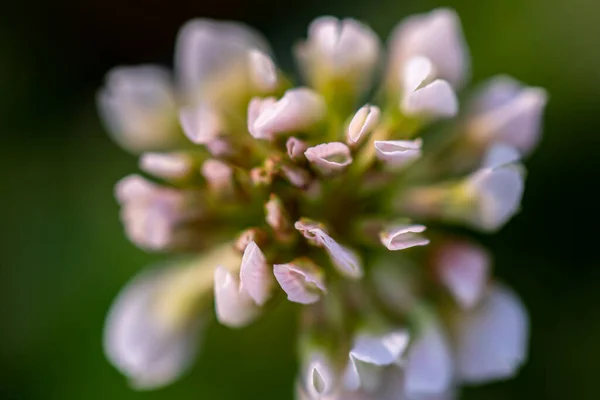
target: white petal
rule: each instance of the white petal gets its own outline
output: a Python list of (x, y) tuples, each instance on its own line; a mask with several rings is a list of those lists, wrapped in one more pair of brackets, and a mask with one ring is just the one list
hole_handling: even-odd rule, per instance
[(488, 168), (479, 170), (469, 178), (468, 183), (469, 190), (471, 190), (476, 199), (478, 208), (474, 210), (476, 213), (472, 218), (471, 223), (482, 229), (489, 230), (493, 230), (497, 229), (507, 222), (519, 209), (524, 189), (523, 177), (519, 169), (513, 166), (507, 166), (493, 169)]
[(442, 8), (427, 13), (408, 17), (397, 26), (391, 36), (389, 73), (393, 74), (412, 57), (423, 56), (431, 60), (436, 71), (436, 77), (446, 80), (455, 88), (459, 88), (466, 80), (469, 70), (469, 53), (462, 32), (459, 18), (453, 10)]
[(261, 131), (255, 129), (255, 124), (256, 120), (260, 117), (262, 113), (270, 109), (277, 103), (277, 99), (273, 97), (259, 98), (261, 97), (255, 97), (249, 102), (248, 109), (247, 122), (248, 130), (253, 137), (257, 139), (264, 139), (271, 140), (275, 137), (273, 132)]
[(403, 84), (403, 89), (405, 93), (410, 93), (414, 92), (426, 83), (429, 83), (435, 79), (435, 70), (431, 60), (425, 57), (419, 56), (408, 59), (401, 73), (401, 77)]
[(396, 225), (381, 233), (381, 240), (382, 244), (392, 251), (404, 250), (405, 249), (416, 246), (423, 246), (429, 244), (430, 241), (421, 235), (419, 234), (426, 230), (426, 227), (422, 225)]
[(538, 142), (541, 131), (542, 116), (548, 97), (544, 89), (524, 86), (514, 79), (507, 77), (496, 77), (483, 86), (470, 102), (468, 110), (468, 131), (482, 140), (505, 143), (516, 147), (521, 153), (526, 154), (530, 152)]
[(512, 377), (526, 360), (528, 343), (529, 327), (528, 319), (524, 306), (514, 293), (501, 285), (493, 285), (487, 297), (479, 307), (471, 311), (460, 314), (453, 324), (456, 342), (458, 378), (467, 383), (481, 383), (492, 380), (504, 379)]
[(406, 95), (403, 100), (402, 105), (403, 111), (409, 115), (431, 118), (446, 117), (452, 117), (456, 115), (458, 111), (458, 101), (452, 88), (447, 81), (438, 79), (415, 91)]
[(144, 153), (140, 158), (139, 165), (140, 169), (147, 173), (163, 179), (172, 180), (184, 179), (192, 174), (194, 165), (192, 158), (182, 153)]
[(502, 143), (493, 145), (486, 153), (482, 165), (483, 168), (495, 168), (518, 162), (521, 158), (521, 156), (517, 150), (513, 147)]
[(97, 98), (99, 111), (109, 131), (117, 142), (125, 148), (133, 152), (154, 151), (173, 147), (181, 140), (177, 133), (175, 97), (172, 88), (168, 72), (160, 67), (147, 65), (136, 67), (121, 67), (113, 69), (107, 74), (105, 87), (99, 92)]
[(351, 250), (337, 243), (337, 242), (321, 229), (317, 228), (309, 230), (311, 235), (314, 235), (316, 241), (326, 249), (334, 266), (342, 275), (352, 279), (358, 279), (362, 278), (363, 272), (360, 260), (356, 254)]
[(250, 68), (251, 78), (256, 87), (263, 92), (268, 92), (274, 90), (278, 85), (277, 69), (272, 59), (266, 54), (257, 50), (250, 50), (249, 54), (250, 62)]
[(475, 307), (481, 299), (484, 293), (489, 278), (490, 268), (490, 260), (489, 256), (485, 250), (479, 246), (467, 241), (453, 240), (443, 244), (436, 250), (434, 263), (436, 271), (442, 282), (450, 291), (456, 300), (463, 309), (469, 309)]
[(326, 293), (326, 287), (323, 278), (323, 274), (321, 270), (312, 263), (307, 263), (293, 262), (291, 263), (274, 265), (274, 274), (281, 287), (287, 294), (288, 300), (303, 304), (311, 304), (320, 300), (322, 293)]
[(411, 398), (416, 395), (439, 394), (446, 392), (450, 388), (453, 375), (451, 354), (447, 340), (440, 327), (431, 322), (409, 348), (407, 358), (405, 365), (405, 388), (407, 395)]
[(403, 168), (421, 157), (422, 139), (411, 140), (374, 141), (377, 157), (391, 167), (396, 168)]
[(254, 321), (259, 314), (259, 309), (246, 291), (240, 287), (240, 283), (236, 277), (224, 267), (220, 266), (215, 269), (214, 278), (215, 309), (218, 321), (227, 326), (234, 328), (242, 327), (249, 324)]
[(182, 326), (171, 326), (166, 319), (162, 318), (154, 307), (163, 285), (173, 271), (178, 269), (173, 270), (147, 271), (133, 279), (121, 292), (111, 308), (106, 321), (104, 336), (104, 348), (108, 358), (118, 369), (130, 379), (132, 385), (138, 389), (153, 389), (170, 383), (180, 377), (190, 366), (197, 352), (198, 336), (203, 322), (199, 319)]
[[(195, 19), (186, 23), (179, 32), (176, 49), (175, 64), (179, 87), (189, 103), (195, 104), (199, 101), (206, 101), (212, 104), (216, 101), (226, 102), (234, 100), (232, 96), (246, 96), (249, 89), (250, 79), (250, 70), (248, 54), (249, 50), (258, 50), (269, 55), (270, 51), (268, 44), (257, 31), (241, 23), (203, 19)], [(232, 83), (236, 83), (234, 87), (229, 87)]]
[(352, 158), (349, 147), (343, 143), (339, 142), (330, 142), (311, 147), (306, 150), (305, 153), (306, 158), (320, 170), (325, 173), (329, 173), (342, 170), (346, 168), (352, 162)]
[(347, 133), (347, 142), (350, 144), (356, 144), (358, 143), (373, 131), (379, 122), (381, 112), (379, 107), (370, 105), (367, 104), (359, 109), (350, 122)]
[(254, 241), (251, 241), (246, 248), (243, 255), (240, 272), (241, 287), (246, 291), (256, 304), (260, 306), (264, 305), (271, 296), (274, 282), (273, 273), (267, 262), (266, 258)]
[(326, 105), (321, 95), (309, 89), (300, 87), (288, 90), (281, 99), (273, 103), (271, 102), (266, 105), (261, 105), (259, 113), (253, 114), (257, 116), (251, 120), (249, 117), (249, 130), (254, 137), (259, 138), (270, 138), (277, 134), (297, 132), (310, 129), (324, 118), (326, 114)]

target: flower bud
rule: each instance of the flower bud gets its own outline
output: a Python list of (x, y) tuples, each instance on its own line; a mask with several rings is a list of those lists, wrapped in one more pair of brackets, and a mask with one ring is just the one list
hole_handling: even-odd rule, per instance
[(294, 137), (290, 137), (286, 142), (286, 147), (287, 153), (290, 159), (294, 161), (299, 161), (304, 159), (304, 153), (309, 146), (303, 141)]
[(374, 130), (379, 122), (381, 113), (379, 107), (370, 105), (365, 105), (356, 112), (349, 124), (346, 136), (346, 140), (349, 145), (357, 145), (368, 135)]
[(452, 322), (453, 334), (456, 343), (457, 371), (457, 377), (459, 381), (472, 384), (504, 379), (512, 377), (526, 360), (529, 331), (529, 323), (525, 308), (516, 295), (510, 290), (501, 285), (495, 284), (490, 289), (482, 304), (472, 310), (459, 313)]
[(340, 142), (332, 142), (328, 143), (324, 143), (307, 149), (304, 153), (309, 162), (324, 174), (329, 174), (343, 170), (352, 163), (352, 157), (348, 146)]
[(412, 141), (406, 140), (373, 141), (376, 151), (377, 158), (393, 169), (401, 169), (406, 167), (421, 157), (422, 139), (417, 139)]
[(449, 82), (452, 87), (456, 89), (460, 88), (466, 80), (469, 73), (470, 65), (468, 50), (462, 32), (459, 18), (453, 10), (441, 8), (427, 13), (409, 17), (402, 21), (393, 31), (390, 42), (390, 60), (388, 68), (388, 84), (393, 86), (397, 79), (394, 75), (406, 65), (410, 59), (416, 56), (421, 56), (430, 59), (435, 69), (435, 77)]
[(468, 104), (466, 120), (466, 130), (470, 138), (480, 144), (489, 145), (495, 143), (503, 143), (513, 146), (518, 149), (521, 154), (529, 154), (538, 143), (541, 129), (543, 111), (548, 97), (545, 89), (524, 86), (519, 82), (507, 76), (501, 76), (492, 79), (481, 87)]
[(234, 191), (233, 174), (233, 169), (226, 163), (217, 159), (207, 159), (202, 166), (202, 175), (206, 180), (210, 189), (218, 193), (225, 193)]
[(176, 102), (168, 72), (157, 66), (146, 65), (137, 67), (119, 67), (112, 70), (107, 74), (105, 87), (98, 93), (97, 100), (100, 114), (114, 140), (126, 149), (135, 153), (168, 149), (173, 147), (181, 142), (181, 136), (178, 132), (176, 117)]
[(368, 27), (352, 19), (339, 20), (333, 17), (319, 17), (309, 26), (308, 39), (296, 48), (296, 54), (303, 74), (311, 86), (323, 93), (330, 89), (332, 85), (344, 85), (336, 89), (345, 89), (355, 96), (360, 95), (371, 83), (380, 55), (380, 42), (375, 33)]
[(307, 88), (298, 88), (288, 90), (281, 99), (276, 101), (272, 98), (262, 99), (254, 99), (250, 102), (248, 110), (248, 129), (252, 136), (256, 138), (271, 140), (277, 135), (285, 133), (291, 133), (310, 130), (317, 124), (322, 121), (326, 114), (326, 104), (319, 94)]
[(395, 225), (380, 234), (380, 238), (383, 245), (392, 251), (404, 250), (405, 249), (416, 246), (423, 246), (429, 244), (430, 241), (421, 235), (419, 234), (426, 230), (426, 227), (422, 225)]
[(436, 247), (433, 258), (433, 265), (436, 274), (442, 283), (446, 286), (457, 302), (464, 309), (471, 309), (477, 305), (481, 299), (487, 286), (487, 282), (489, 278), (490, 266), (490, 260), (489, 256), (485, 250), (479, 246), (465, 240), (449, 240)]
[(293, 227), (289, 215), (285, 209), (284, 205), (280, 198), (272, 193), (269, 200), (265, 205), (266, 222), (273, 230), (278, 239), (284, 241), (289, 240), (290, 236), (291, 236)]
[(176, 181), (177, 180), (183, 180), (191, 176), (194, 171), (194, 160), (188, 155), (181, 153), (144, 153), (140, 158), (139, 165), (140, 169), (147, 173), (166, 180)]
[(310, 304), (315, 303), (320, 300), (322, 294), (327, 292), (324, 280), (324, 274), (321, 268), (308, 259), (299, 259), (286, 264), (280, 264), (274, 265), (274, 274), (279, 284), (286, 294), (289, 301), (305, 304)]
[(303, 370), (303, 376), (304, 388), (310, 399), (316, 399), (327, 398), (326, 396), (333, 394), (336, 388), (337, 381), (337, 377), (332, 364), (332, 360), (324, 353), (315, 350), (308, 358), (309, 361)]

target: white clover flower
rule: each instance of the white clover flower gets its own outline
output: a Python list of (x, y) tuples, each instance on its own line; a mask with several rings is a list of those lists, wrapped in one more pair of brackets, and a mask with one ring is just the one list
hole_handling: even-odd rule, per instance
[[(130, 175), (118, 183), (115, 191), (127, 237), (143, 250), (207, 254), (203, 261), (170, 266), (138, 277), (119, 296), (107, 320), (105, 338), (107, 357), (139, 388), (154, 388), (175, 381), (190, 365), (212, 304), (217, 321), (234, 329), (249, 325), (285, 298), (300, 308), (298, 400), (451, 400), (463, 385), (512, 377), (526, 360), (528, 321), (523, 306), (512, 293), (492, 280), (489, 253), (468, 239), (449, 237), (442, 225), (449, 223), (485, 231), (497, 230), (519, 211), (526, 172), (519, 159), (537, 143), (546, 93), (506, 79), (494, 80), (474, 97), (457, 120), (458, 92), (467, 82), (470, 62), (457, 14), (446, 8), (406, 19), (393, 32), (389, 47), (388, 66), (379, 91), (370, 87), (382, 56), (380, 41), (368, 27), (352, 19), (318, 18), (309, 29), (308, 38), (298, 46), (296, 54), (307, 86), (294, 87), (278, 67), (266, 41), (247, 25), (201, 19), (188, 22), (179, 33), (175, 63), (177, 90), (172, 87), (165, 71), (145, 66), (113, 70), (99, 97), (99, 107), (117, 141), (128, 149), (141, 152), (139, 167), (147, 176)], [(370, 92), (383, 94), (375, 99), (360, 98)], [(458, 158), (462, 168), (452, 167)]]

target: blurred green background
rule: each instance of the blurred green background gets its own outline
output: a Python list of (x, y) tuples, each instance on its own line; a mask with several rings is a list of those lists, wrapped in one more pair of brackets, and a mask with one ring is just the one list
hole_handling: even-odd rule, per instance
[(145, 254), (126, 241), (119, 222), (111, 187), (121, 177), (135, 170), (136, 160), (110, 141), (100, 125), (93, 100), (105, 72), (114, 65), (156, 62), (170, 65), (177, 28), (189, 18), (200, 16), (243, 20), (261, 29), (272, 42), (284, 66), (291, 67), (290, 45), (305, 34), (307, 23), (320, 14), (356, 17), (367, 22), (384, 37), (402, 16), (444, 5), (458, 9), (473, 56), (475, 82), (502, 71), (549, 90), (551, 98), (546, 115), (544, 141), (527, 164), (530, 172), (522, 213), (498, 235), (481, 238), (495, 252), (496, 272), (520, 293), (531, 313), (532, 333), (530, 360), (515, 380), (465, 390), (464, 399), (599, 399), (598, 364), (600, 357), (600, 272), (598, 244), (598, 197), (600, 161), (600, 2), (589, 0), (416, 1), (312, 0), (295, 1), (265, 0), (176, 1), (60, 0), (43, 3), (19, 2), (4, 5), (0, 17), (0, 158), (2, 221), (0, 296), (0, 398), (4, 400), (135, 399), (291, 399), (294, 373), (294, 316), (287, 307), (255, 326), (237, 332), (213, 325), (206, 336), (201, 357), (192, 372), (179, 382), (163, 390), (140, 394), (129, 389), (123, 377), (106, 362), (100, 346), (104, 315), (117, 291), (137, 270), (158, 257)]

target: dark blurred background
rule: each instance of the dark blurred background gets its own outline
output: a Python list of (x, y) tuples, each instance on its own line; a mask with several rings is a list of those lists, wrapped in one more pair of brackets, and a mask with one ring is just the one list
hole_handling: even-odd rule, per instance
[(465, 390), (464, 399), (599, 399), (598, 364), (600, 357), (600, 288), (598, 195), (600, 166), (600, 3), (592, 0), (411, 1), (235, 0), (204, 1), (114, 0), (57, 0), (40, 4), (23, 1), (3, 5), (0, 14), (0, 201), (2, 213), (0, 252), (0, 398), (8, 400), (129, 399), (291, 399), (294, 364), (294, 317), (284, 309), (252, 328), (236, 332), (214, 325), (208, 332), (199, 362), (183, 380), (165, 389), (149, 393), (131, 392), (123, 377), (106, 362), (100, 346), (104, 315), (118, 289), (138, 270), (154, 258), (131, 246), (122, 233), (112, 192), (113, 183), (136, 168), (136, 160), (111, 142), (98, 121), (94, 97), (106, 71), (114, 65), (154, 62), (170, 65), (177, 30), (184, 21), (199, 16), (242, 20), (259, 28), (271, 40), (284, 67), (291, 68), (290, 45), (305, 34), (306, 25), (317, 15), (352, 16), (365, 21), (384, 37), (402, 16), (444, 5), (458, 9), (473, 57), (475, 82), (504, 71), (530, 84), (548, 88), (550, 95), (544, 140), (535, 155), (527, 161), (530, 173), (522, 213), (498, 235), (482, 238), (495, 252), (496, 273), (510, 283), (521, 295), (530, 311), (533, 327), (530, 360), (515, 380)]

